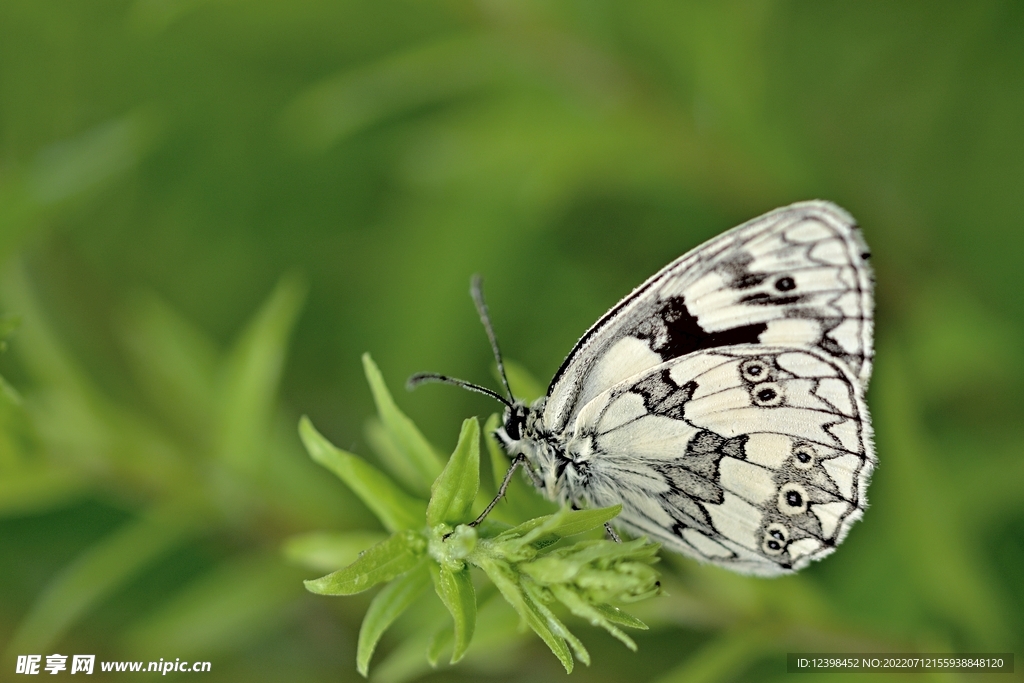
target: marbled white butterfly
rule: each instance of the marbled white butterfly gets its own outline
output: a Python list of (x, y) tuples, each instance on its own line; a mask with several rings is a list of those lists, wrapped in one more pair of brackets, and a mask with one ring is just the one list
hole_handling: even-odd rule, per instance
[[(584, 334), (553, 377), (546, 395), (528, 407), (511, 396), (478, 280), (473, 285), (474, 298), (495, 352), (508, 398), (484, 388), (437, 374), (416, 374), (409, 382), (444, 381), (485, 393), (505, 403), (504, 426), (495, 433), (513, 458), (505, 483), (520, 464), (547, 498), (578, 507), (623, 505), (615, 524), (621, 529), (659, 541), (674, 551), (746, 574), (770, 576), (794, 572), (831, 553), (865, 511), (866, 490), (875, 461), (870, 423), (864, 397), (872, 366), (872, 278), (867, 247), (852, 217), (833, 203), (812, 200), (780, 208), (722, 234), (670, 263), (617, 304)], [(505, 486), (474, 524), (480, 522), (504, 492)]]

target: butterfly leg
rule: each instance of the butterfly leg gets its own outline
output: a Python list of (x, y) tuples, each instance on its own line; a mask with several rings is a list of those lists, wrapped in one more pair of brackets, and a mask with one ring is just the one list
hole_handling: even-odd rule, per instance
[[(510, 483), (515, 470), (526, 462), (526, 458), (523, 454), (519, 454), (513, 459), (496, 495), (492, 500), (474, 521), (470, 522), (467, 526), (474, 527), (480, 524), (493, 509), (498, 502), (503, 498)], [(526, 470), (536, 481), (536, 474), (527, 466)]]

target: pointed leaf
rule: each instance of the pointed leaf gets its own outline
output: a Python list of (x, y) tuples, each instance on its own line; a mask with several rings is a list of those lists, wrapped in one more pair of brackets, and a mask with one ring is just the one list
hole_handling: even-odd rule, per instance
[(216, 413), (217, 399), (215, 382), (218, 357), (215, 343), (154, 294), (138, 293), (130, 297), (120, 317), (120, 340), (137, 381), (158, 409), (179, 428), (194, 436), (208, 438), (211, 419)]
[(618, 515), (621, 510), (621, 505), (609, 506), (611, 507), (580, 510), (563, 509), (554, 514), (533, 519), (502, 533), (501, 538), (508, 537), (521, 536), (525, 539), (529, 538), (529, 542), (544, 535), (552, 535), (560, 537), (565, 537), (575, 535), (598, 528)]
[(454, 639), (451, 663), (455, 663), (462, 659), (471, 641), (475, 627), (476, 617), (476, 597), (469, 570), (453, 571), (431, 562), (430, 568), (436, 592), (450, 613), (454, 623)]
[(454, 627), (446, 625), (434, 633), (428, 644), (426, 652), (426, 659), (431, 668), (436, 668), (444, 652), (452, 649), (454, 637)]
[(505, 563), (484, 558), (480, 558), (477, 564), (487, 575), (498, 588), (504, 598), (530, 627), (545, 643), (562, 664), (567, 673), (571, 673), (574, 666), (572, 653), (564, 639), (553, 632), (547, 622), (513, 576), (513, 572)]
[(368, 674), (369, 664), (377, 644), (385, 631), (424, 591), (430, 583), (430, 575), (425, 562), (421, 562), (418, 566), (389, 584), (374, 597), (364, 618), (359, 633), (357, 653), (357, 669), (365, 678)]
[(386, 539), (388, 535), (378, 532), (361, 531), (339, 532), (312, 532), (291, 537), (284, 543), (283, 552), (288, 561), (316, 570), (331, 571), (348, 565), (356, 560), (361, 552)]
[(650, 628), (643, 621), (617, 607), (607, 604), (596, 604), (591, 606), (600, 613), (603, 618), (612, 623), (640, 630), (647, 630)]
[(588, 603), (576, 592), (564, 586), (557, 585), (549, 587), (558, 600), (570, 610), (573, 614), (586, 620), (594, 626), (598, 626), (605, 629), (613, 636), (618, 639), (631, 650), (635, 652), (637, 647), (634, 641), (620, 629), (608, 620), (595, 606)]
[(363, 552), (351, 565), (318, 579), (304, 581), (305, 586), (310, 592), (326, 595), (350, 595), (364, 591), (379, 583), (388, 581), (412, 569), (419, 563), (425, 552), (426, 540), (414, 531), (402, 531)]
[(239, 471), (253, 472), (259, 469), (263, 443), (273, 409), (278, 384), (284, 364), (289, 337), (305, 295), (305, 286), (295, 278), (284, 278), (243, 333), (228, 357), (219, 399), (222, 410), (217, 428), (216, 455)]
[(533, 603), (533, 607), (544, 619), (553, 633), (566, 640), (576, 655), (585, 665), (589, 666), (591, 660), (588, 652), (582, 643), (547, 606), (542, 594), (542, 590), (538, 585), (527, 581), (523, 586), (527, 599)]
[(444, 460), (422, 434), (412, 421), (398, 409), (387, 387), (379, 370), (369, 354), (364, 354), (362, 358), (366, 377), (371, 389), (381, 421), (396, 445), (419, 474), (423, 481), (428, 484), (434, 481), (443, 468)]
[(387, 530), (394, 532), (403, 529), (417, 529), (423, 526), (425, 515), (425, 504), (402, 491), (384, 474), (358, 457), (337, 448), (318, 433), (306, 416), (300, 420), (299, 430), (303, 443), (313, 460), (335, 473), (375, 514)]
[(571, 510), (560, 523), (551, 527), (547, 532), (560, 537), (566, 537), (576, 535), (601, 527), (619, 514), (622, 508), (621, 504), (608, 507), (580, 510)]
[(661, 544), (650, 543), (643, 537), (631, 541), (613, 542), (603, 539), (596, 539), (579, 541), (570, 547), (557, 549), (551, 552), (549, 556), (558, 556), (571, 559), (581, 563), (589, 563), (601, 561), (622, 560), (645, 561), (655, 557)]
[(368, 443), (380, 460), (388, 474), (409, 491), (425, 498), (429, 498), (430, 492), (430, 483), (425, 481), (412, 463), (397, 446), (388, 431), (384, 427), (378, 418), (374, 417), (368, 420), (364, 428), (364, 434)]
[(471, 507), (476, 497), (479, 484), (479, 425), (475, 417), (464, 421), (458, 443), (444, 470), (435, 481), (431, 488), (431, 498), (427, 508), (427, 525), (431, 527), (443, 522), (453, 525), (466, 522), (471, 520)]

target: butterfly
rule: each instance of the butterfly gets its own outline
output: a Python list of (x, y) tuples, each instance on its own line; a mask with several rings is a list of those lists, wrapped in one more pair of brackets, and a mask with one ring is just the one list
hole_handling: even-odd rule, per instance
[(486, 388), (432, 372), (414, 375), (409, 385), (438, 380), (490, 395), (505, 404), (503, 426), (494, 433), (513, 459), (499, 494), (473, 524), (479, 523), (502, 496), (514, 470), (522, 465), (537, 488), (549, 499), (579, 508), (622, 505), (616, 527), (657, 541), (675, 552), (745, 574), (771, 576), (793, 573), (832, 553), (866, 509), (866, 490), (876, 461), (865, 395), (873, 361), (873, 279), (867, 246), (854, 219), (840, 207), (825, 201), (806, 201), (779, 208), (723, 233), (671, 262), (618, 303), (583, 335), (557, 371), (545, 395), (529, 406), (512, 398), (478, 278), (471, 291), (494, 351), (507, 398)]

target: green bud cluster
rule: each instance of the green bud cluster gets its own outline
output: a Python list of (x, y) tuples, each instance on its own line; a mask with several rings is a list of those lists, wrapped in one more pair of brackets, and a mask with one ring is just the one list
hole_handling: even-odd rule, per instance
[[(386, 582), (371, 602), (358, 637), (357, 668), (365, 677), (372, 654), (385, 630), (431, 585), (452, 618), (452, 628), (428, 647), (428, 659), (435, 664), (442, 647), (450, 647), (452, 664), (465, 657), (475, 630), (478, 606), (472, 568), (479, 569), (525, 622), (548, 646), (570, 672), (575, 658), (589, 664), (590, 656), (581, 641), (567, 628), (557, 612), (570, 613), (604, 629), (635, 651), (636, 644), (620, 627), (646, 629), (645, 625), (613, 604), (634, 602), (659, 594), (657, 546), (642, 539), (621, 543), (594, 538), (570, 544), (561, 540), (600, 528), (619, 513), (620, 506), (589, 510), (562, 509), (513, 526), (490, 518), (478, 527), (468, 526), (475, 508), (482, 508), (488, 497), (480, 492), (480, 429), (475, 417), (464, 422), (456, 449), (446, 463), (395, 404), (368, 354), (363, 365), (377, 404), (380, 421), (374, 433), (387, 468), (405, 487), (367, 462), (330, 444), (305, 417), (300, 423), (300, 435), (312, 458), (338, 475), (375, 514), (391, 535), (361, 552), (349, 565), (318, 579), (306, 581), (308, 591), (325, 595), (352, 595)], [(316, 534), (291, 545), (314, 557), (324, 557), (329, 549), (319, 546), (333, 541)], [(490, 435), (498, 418), (492, 416), (485, 434), (494, 464), (498, 447)], [(430, 490), (427, 501), (415, 495)]]

